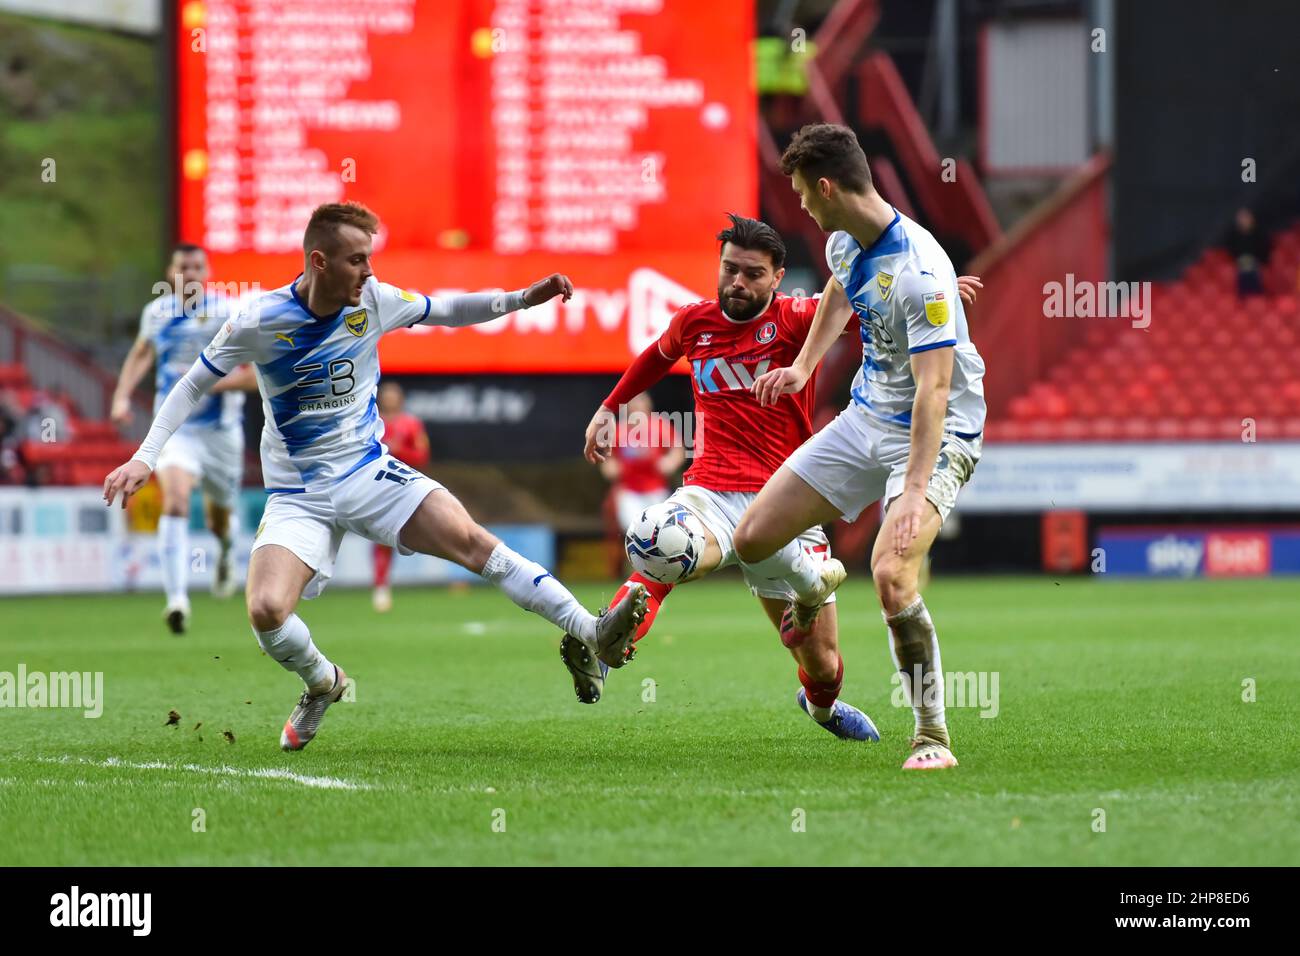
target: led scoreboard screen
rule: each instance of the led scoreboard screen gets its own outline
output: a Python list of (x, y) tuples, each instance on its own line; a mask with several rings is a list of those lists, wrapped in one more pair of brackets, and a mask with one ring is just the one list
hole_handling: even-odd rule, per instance
[(386, 336), (380, 351), (385, 370), (395, 372), (616, 372), (660, 333), (679, 304), (715, 295), (717, 234), (728, 212), (757, 214), (753, 0), (191, 0), (178, 4), (176, 20), (178, 237), (208, 247), (214, 281), (276, 288), (292, 280), (302, 269), (301, 236), (313, 206), (355, 198), (381, 216), (374, 266), (381, 280), (429, 294), (519, 288), (554, 271), (573, 279), (577, 294), (467, 329), (417, 328)]

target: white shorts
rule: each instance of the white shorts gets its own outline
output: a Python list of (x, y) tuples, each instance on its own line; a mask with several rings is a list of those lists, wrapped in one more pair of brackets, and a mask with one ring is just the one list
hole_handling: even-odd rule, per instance
[(620, 489), (615, 492), (616, 500), (617, 519), (621, 528), (626, 529), (635, 521), (646, 508), (664, 501), (668, 496), (667, 486), (653, 491), (641, 492)]
[[(734, 534), (742, 515), (757, 496), (757, 492), (720, 492), (688, 485), (679, 488), (667, 499), (685, 507), (699, 517), (716, 540), (721, 550), (720, 568), (738, 564), (733, 543)], [(794, 588), (784, 581), (774, 581), (753, 575), (742, 566), (742, 572), (752, 593), (758, 596), (793, 601), (796, 596)], [(816, 560), (824, 560), (830, 556), (829, 540), (821, 527), (813, 527), (801, 534), (798, 539), (803, 545), (804, 551)], [(833, 593), (827, 603), (835, 601)]]
[[(884, 425), (856, 404), (852, 404), (792, 454), (785, 464), (840, 511), (846, 521), (854, 521), (867, 506), (883, 498), (887, 505), (902, 492), (910, 453), (910, 432)], [(955, 505), (958, 493), (970, 477), (980, 457), (982, 438), (966, 439), (945, 433), (937, 461), (926, 491), (926, 497), (945, 520)]]
[(215, 428), (199, 430), (182, 428), (172, 435), (163, 447), (156, 464), (155, 473), (168, 468), (178, 468), (198, 478), (202, 490), (214, 504), (227, 508), (233, 507), (237, 501), (242, 480), (244, 443), (242, 430), (233, 428)]
[(402, 554), (412, 554), (399, 540), (401, 530), (429, 492), (444, 487), (390, 455), (383, 455), (323, 490), (270, 494), (251, 551), (271, 544), (285, 547), (316, 572), (302, 594), (307, 598), (318, 597), (329, 581), (343, 536), (351, 531), (373, 542), (396, 548)]

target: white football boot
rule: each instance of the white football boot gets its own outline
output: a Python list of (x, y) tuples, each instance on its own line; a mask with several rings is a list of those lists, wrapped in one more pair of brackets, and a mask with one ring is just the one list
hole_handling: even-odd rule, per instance
[(314, 696), (305, 691), (283, 726), (281, 738), (281, 748), (286, 751), (302, 750), (316, 735), (326, 709), (341, 698), (346, 688), (346, 673), (335, 664), (335, 682), (333, 687), (327, 692)]

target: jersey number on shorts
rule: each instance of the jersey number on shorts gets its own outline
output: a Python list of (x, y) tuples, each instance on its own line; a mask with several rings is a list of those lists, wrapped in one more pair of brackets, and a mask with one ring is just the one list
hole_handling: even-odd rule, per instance
[[(355, 379), (353, 375), (354, 363), (349, 359), (334, 359), (329, 362), (329, 377), (332, 395), (336, 397), (350, 394), (355, 384)], [(325, 367), (320, 363), (304, 363), (293, 368), (293, 372), (303, 375), (321, 370)], [(300, 389), (311, 388), (325, 384), (325, 378), (304, 378), (298, 382), (296, 387)], [(323, 390), (317, 393), (299, 395), (299, 401), (313, 401), (325, 398), (326, 394)], [(347, 382), (346, 387), (340, 387), (343, 381)]]
[(416, 477), (416, 473), (412, 470), (402, 466), (391, 460), (387, 464), (387, 470), (380, 468), (373, 477), (375, 481), (387, 479), (403, 485)]

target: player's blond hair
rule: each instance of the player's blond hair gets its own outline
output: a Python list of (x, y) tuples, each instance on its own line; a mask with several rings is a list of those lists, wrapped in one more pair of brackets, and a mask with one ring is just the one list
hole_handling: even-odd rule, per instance
[(338, 231), (341, 226), (350, 225), (372, 234), (378, 232), (379, 218), (375, 213), (360, 203), (353, 201), (320, 205), (313, 211), (303, 237), (304, 253), (309, 254), (315, 249), (331, 254), (337, 247)]

